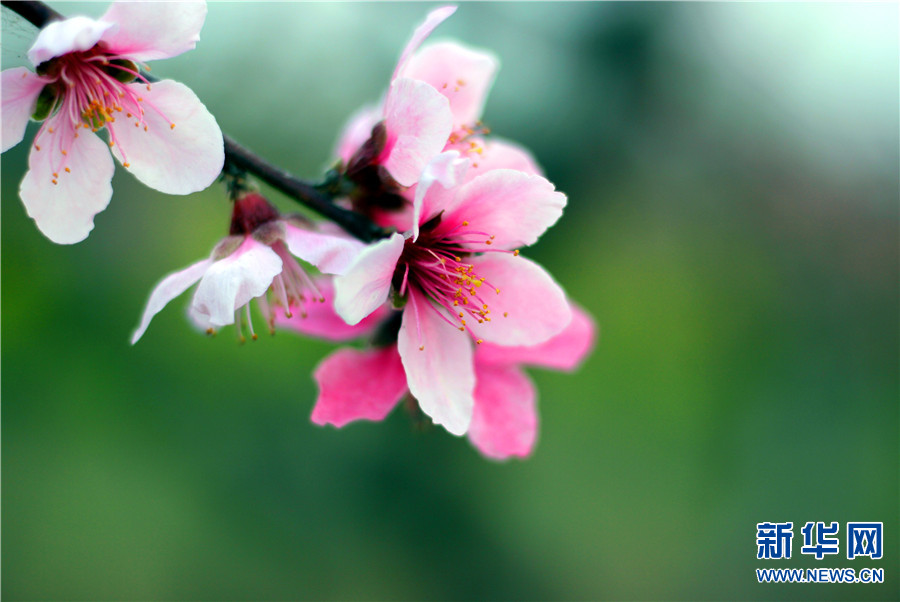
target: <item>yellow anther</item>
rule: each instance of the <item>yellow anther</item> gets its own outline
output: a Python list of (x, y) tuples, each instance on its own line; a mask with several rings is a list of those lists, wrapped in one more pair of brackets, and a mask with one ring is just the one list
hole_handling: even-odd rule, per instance
[(115, 146), (114, 145), (114, 141), (109, 141), (108, 145), (111, 147)]
[(448, 83), (444, 83), (442, 87), (442, 89), (446, 89), (448, 87)]
[(35, 145), (34, 147), (36, 151), (40, 151), (41, 149), (39, 145)]
[(65, 172), (70, 173), (71, 173), (71, 171), (69, 167), (65, 167), (64, 170)]
[(458, 327), (460, 331), (464, 332), (465, 331), (465, 327), (464, 326), (460, 326)]
[(148, 83), (146, 86), (147, 91), (150, 91), (151, 89), (151, 87)]
[(68, 150), (62, 149), (61, 152), (62, 155), (66, 156), (68, 154), (67, 151)]
[(469, 222), (467, 221), (463, 221), (462, 224), (462, 226), (468, 226), (469, 224)]
[(141, 102), (143, 101), (143, 98), (141, 97), (137, 97), (136, 101)]
[(483, 339), (477, 339), (475, 343), (479, 345), (483, 343)]
[(135, 122), (135, 127), (139, 127), (140, 126), (139, 122)]
[(149, 128), (148, 127), (146, 124), (143, 129), (144, 129), (145, 132), (147, 132)]
[(514, 250), (513, 253), (514, 256), (519, 256), (519, 250)]
[(495, 289), (497, 294), (501, 293), (500, 292), (500, 288), (497, 288)]
[(131, 118), (132, 116), (132, 115), (129, 111), (127, 114), (126, 112), (126, 117)]
[(175, 127), (175, 123), (171, 123), (170, 125), (170, 129), (174, 129)]
[(483, 305), (483, 310), (488, 310), (488, 305), (486, 304)]
[(60, 177), (59, 176), (59, 174), (57, 173), (53, 173), (53, 177), (56, 178)]
[(492, 240), (489, 239), (485, 241), (485, 244), (490, 245), (492, 244)]
[(465, 85), (465, 81), (461, 79), (459, 79), (458, 78), (457, 83), (459, 86), (463, 86)]
[(50, 181), (55, 185), (57, 185), (58, 184), (57, 180), (54, 179)]
[(461, 318), (465, 317), (463, 312), (459, 312), (458, 316)]
[(52, 134), (53, 132), (54, 134), (54, 130), (51, 126), (51, 128), (48, 128), (48, 132)]
[(124, 162), (123, 165), (123, 167), (127, 168), (130, 167), (130, 163), (126, 162)]
[(503, 317), (508, 317), (508, 312), (504, 312), (503, 315)]
[(424, 345), (421, 345), (419, 348), (420, 351), (424, 351)]

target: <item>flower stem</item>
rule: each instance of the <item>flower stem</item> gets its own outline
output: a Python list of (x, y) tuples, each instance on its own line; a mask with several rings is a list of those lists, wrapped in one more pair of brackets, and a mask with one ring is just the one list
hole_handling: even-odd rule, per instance
[[(255, 175), (267, 183), (306, 207), (333, 221), (350, 234), (365, 242), (370, 242), (388, 236), (387, 232), (362, 215), (334, 204), (333, 199), (323, 188), (294, 176), (288, 172), (270, 163), (223, 133), (226, 163)], [(21, 1), (3, 0), (0, 3), (40, 29), (53, 20), (61, 20), (65, 17), (41, 1)], [(150, 81), (156, 79), (148, 77)]]

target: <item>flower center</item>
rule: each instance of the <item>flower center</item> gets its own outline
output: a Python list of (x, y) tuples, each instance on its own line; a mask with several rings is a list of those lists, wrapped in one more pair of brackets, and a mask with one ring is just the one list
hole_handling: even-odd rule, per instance
[[(481, 323), (491, 321), (489, 302), (492, 295), (499, 295), (501, 291), (477, 272), (476, 264), (466, 261), (473, 253), (496, 252), (490, 246), (494, 237), (486, 233), (469, 229), (468, 221), (463, 221), (459, 227), (436, 235), (432, 226), (429, 232), (430, 223), (424, 226), (417, 241), (406, 240), (393, 277), (393, 285), (402, 298), (410, 287), (415, 287), (431, 301), (429, 305), (443, 319), (461, 331), (468, 330), (468, 319)], [(412, 310), (418, 312), (419, 308), (414, 306)], [(414, 297), (408, 297), (414, 303)]]
[[(48, 116), (34, 140), (35, 151), (41, 151), (41, 138), (49, 138), (49, 150), (52, 154), (53, 184), (57, 184), (61, 173), (71, 173), (67, 158), (74, 139), (79, 138), (79, 129), (88, 129), (94, 132), (104, 128), (109, 132), (109, 147), (118, 145), (116, 133), (117, 118), (124, 122), (133, 122), (133, 126), (149, 133), (150, 125), (145, 118), (147, 108), (156, 112), (173, 129), (176, 125), (150, 102), (146, 101), (139, 93), (139, 87), (127, 84), (137, 79), (151, 91), (151, 84), (140, 72), (136, 64), (126, 57), (108, 54), (97, 46), (89, 50), (65, 54), (38, 66), (37, 72), (49, 80), (42, 97), (48, 106), (38, 107), (35, 117), (39, 112)], [(119, 145), (119, 149), (124, 167), (129, 167), (125, 150)]]

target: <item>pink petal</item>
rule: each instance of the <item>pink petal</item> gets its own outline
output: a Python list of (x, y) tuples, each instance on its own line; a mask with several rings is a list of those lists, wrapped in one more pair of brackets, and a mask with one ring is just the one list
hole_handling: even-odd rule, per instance
[(481, 344), (475, 352), (478, 364), (514, 365), (525, 364), (565, 371), (575, 370), (586, 357), (593, 348), (596, 340), (596, 326), (590, 315), (577, 305), (571, 303), (572, 320), (564, 330), (544, 343), (528, 347), (506, 347), (487, 343)]
[(403, 312), (402, 323), (398, 336), (398, 347), (411, 393), (416, 397), (422, 410), (437, 424), (442, 424), (451, 434), (460, 435), (465, 433), (471, 421), (475, 381), (472, 346), (470, 339), (439, 316), (424, 296), (411, 289), (407, 304)]
[(382, 104), (374, 105), (368, 105), (359, 110), (351, 116), (341, 133), (334, 153), (347, 165), (354, 155), (371, 136), (372, 129), (382, 118)]
[(368, 246), (358, 256), (355, 262), (344, 275), (335, 278), (335, 311), (349, 324), (353, 326), (384, 304), (387, 299), (396, 265), (404, 247), (404, 237), (396, 232), (389, 238)]
[[(490, 140), (479, 138), (470, 139), (477, 144), (474, 148), (481, 148), (481, 153), (470, 155), (474, 158), (472, 168), (466, 174), (466, 183), (482, 174), (497, 169), (509, 169), (539, 176), (544, 176), (543, 171), (529, 151), (523, 147), (509, 141), (491, 137)], [(467, 143), (463, 142), (464, 147), (472, 148)]]
[(190, 311), (208, 319), (210, 324), (218, 326), (234, 323), (234, 312), (252, 299), (265, 293), (275, 278), (282, 270), (282, 261), (270, 247), (248, 236), (238, 249), (224, 258), (214, 262), (209, 266), (202, 278), (193, 299)]
[(454, 131), (464, 125), (474, 126), (481, 116), (486, 99), (499, 67), (499, 60), (493, 54), (468, 48), (456, 42), (441, 42), (424, 47), (410, 59), (403, 72), (402, 76), (426, 82), (448, 98), (453, 116)]
[(332, 235), (299, 228), (283, 221), (285, 229), (285, 243), (292, 254), (317, 267), (321, 272), (329, 274), (344, 274), (356, 258), (366, 248), (363, 243), (346, 235)]
[(555, 190), (553, 184), (542, 177), (505, 169), (496, 169), (482, 174), (464, 185), (452, 206), (448, 207), (437, 232), (454, 228), (464, 221), (469, 221), (471, 230), (484, 232), (495, 237), (492, 241), (492, 248), (512, 249), (533, 244), (543, 233), (559, 219), (567, 200), (565, 195)]
[(23, 67), (19, 67), (1, 71), (0, 76), (0, 94), (2, 94), (2, 106), (0, 112), (2, 119), (2, 153), (16, 145), (23, 139), (26, 128), (35, 108), (37, 99), (45, 85), (45, 80)]
[[(491, 320), (480, 323), (470, 320), (468, 325), (476, 338), (506, 346), (524, 346), (542, 343), (561, 332), (571, 321), (571, 311), (562, 289), (541, 266), (521, 256), (516, 257), (510, 254), (491, 253), (471, 260), (476, 275), (487, 279), (478, 292), (489, 308)], [(496, 293), (492, 288), (500, 288), (500, 294)]]
[(44, 27), (39, 33), (34, 43), (27, 53), (28, 58), (35, 67), (53, 58), (72, 52), (88, 50), (98, 43), (105, 33), (115, 27), (112, 21), (96, 20), (81, 16), (77, 16), (61, 21), (53, 22)]
[(535, 443), (537, 431), (536, 392), (531, 380), (518, 368), (483, 365), (476, 361), (476, 375), (475, 404), (468, 436), (473, 445), (484, 455), (496, 459), (506, 459), (511, 456), (526, 457), (532, 452)]
[(456, 11), (456, 6), (446, 6), (431, 11), (427, 16), (424, 22), (416, 28), (410, 40), (402, 53), (391, 79), (393, 81), (399, 77), (409, 59), (422, 43), (432, 32), (436, 27)]
[(207, 11), (205, 2), (180, 1), (176, 2), (114, 2), (100, 20), (118, 24), (118, 29), (107, 32), (102, 38), (110, 52), (126, 56), (137, 61), (147, 61), (172, 57), (195, 48)]
[(314, 377), (319, 387), (319, 396), (310, 418), (318, 425), (332, 424), (339, 428), (354, 420), (382, 421), (407, 391), (406, 378), (395, 346), (365, 351), (348, 348), (340, 349), (323, 360), (315, 370)]
[(429, 161), (442, 151), (451, 133), (452, 116), (447, 99), (428, 84), (406, 78), (401, 78), (393, 82), (387, 96), (384, 114), (388, 138), (385, 153), (386, 157), (381, 162), (395, 180), (404, 187), (414, 184)]
[(33, 145), (29, 157), (29, 169), (20, 186), (20, 195), (28, 214), (36, 223), (41, 232), (54, 242), (61, 244), (72, 244), (85, 239), (93, 228), (93, 217), (108, 206), (112, 193), (111, 180), (114, 170), (114, 163), (110, 157), (107, 145), (95, 135), (86, 130), (75, 139), (72, 125), (63, 119), (54, 119), (46, 125), (54, 128), (55, 133), (42, 135), (40, 139), (40, 152)]
[(144, 184), (162, 192), (170, 194), (187, 194), (205, 189), (219, 176), (224, 162), (224, 148), (222, 134), (215, 119), (192, 91), (185, 85), (169, 80), (152, 83), (150, 92), (142, 83), (129, 85), (143, 100), (144, 121), (148, 128), (135, 127), (136, 118), (128, 119), (120, 112), (113, 127), (107, 124), (115, 136), (116, 144), (113, 148), (113, 153), (119, 161), (130, 164), (129, 170)]
[(413, 225), (413, 241), (417, 240), (420, 226), (439, 213), (446, 206), (452, 202), (458, 192), (455, 188), (461, 183), (471, 162), (468, 158), (460, 158), (460, 153), (456, 151), (447, 151), (436, 156), (424, 169), (415, 190)]
[(334, 311), (334, 289), (330, 278), (318, 278), (315, 283), (317, 288), (324, 298), (325, 302), (309, 302), (304, 307), (307, 316), (302, 316), (300, 311), (294, 310), (291, 318), (285, 318), (283, 308), (276, 306), (272, 308), (277, 324), (281, 327), (285, 327), (305, 335), (327, 340), (339, 342), (347, 341), (365, 336), (373, 332), (391, 310), (387, 304), (382, 305), (355, 325), (349, 325)]
[(173, 299), (181, 294), (201, 278), (203, 274), (213, 262), (210, 258), (196, 263), (178, 272), (173, 273), (167, 276), (154, 287), (142, 316), (140, 324), (132, 336), (131, 342), (132, 346), (142, 337), (153, 317), (160, 311)]

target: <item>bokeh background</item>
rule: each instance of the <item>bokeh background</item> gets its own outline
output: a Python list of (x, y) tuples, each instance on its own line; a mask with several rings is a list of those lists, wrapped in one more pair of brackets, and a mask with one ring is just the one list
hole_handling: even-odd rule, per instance
[[(334, 347), (285, 332), (239, 347), (228, 328), (212, 339), (195, 332), (185, 319), (186, 295), (160, 313), (139, 345), (127, 344), (152, 286), (164, 275), (204, 257), (227, 228), (230, 207), (220, 186), (189, 197), (170, 197), (145, 188), (120, 169), (113, 181), (115, 195), (87, 242), (59, 247), (40, 236), (17, 197), (28, 145), (9, 150), (2, 158), (2, 595), (8, 600), (43, 599), (898, 599), (898, 493), (898, 348), (898, 8), (896, 4), (465, 4), (436, 33), (494, 50), (504, 61), (484, 114), (493, 131), (529, 146), (570, 203), (563, 218), (531, 251), (596, 318), (603, 332), (595, 352), (576, 375), (535, 371), (542, 420), (539, 445), (531, 460), (495, 464), (441, 429), (415, 430), (401, 409), (382, 422), (319, 429), (308, 420), (316, 392), (310, 371)], [(184, 81), (202, 98), (227, 133), (297, 175), (316, 179), (329, 164), (336, 134), (349, 113), (380, 95), (409, 33), (433, 5), (213, 3), (197, 51), (154, 64), (154, 74)], [(759, 585), (754, 568), (885, 567), (883, 585)], [(845, 559), (846, 521), (884, 521), (883, 560)], [(794, 552), (791, 560), (757, 561), (756, 522), (794, 521)], [(819, 561), (800, 554), (804, 521), (840, 521), (842, 554)], [(3, 9), (3, 67), (21, 65), (35, 32)], [(102, 15), (103, 4), (55, 3), (66, 14)], [(272, 201), (289, 210), (292, 202), (272, 192)]]

